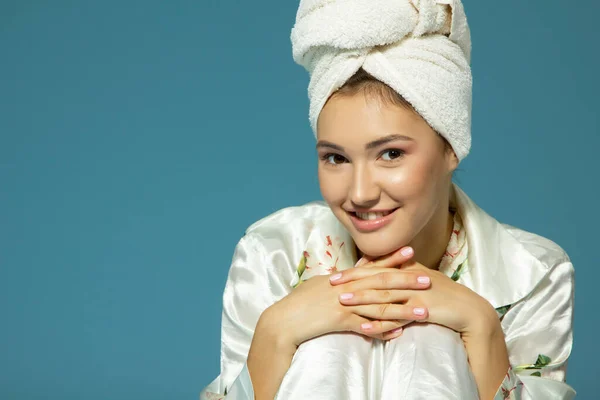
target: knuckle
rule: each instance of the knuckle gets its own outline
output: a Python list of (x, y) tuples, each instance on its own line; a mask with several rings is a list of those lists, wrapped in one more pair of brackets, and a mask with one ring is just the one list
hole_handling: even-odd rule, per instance
[(348, 315), (340, 315), (339, 320), (339, 322), (343, 330), (350, 331), (356, 330), (355, 329), (356, 322), (355, 319)]
[(383, 325), (381, 321), (372, 321), (373, 329), (372, 329), (375, 334), (376, 331), (377, 335), (382, 335), (384, 332)]
[(418, 284), (418, 278), (423, 275), (423, 273), (415, 272), (410, 272), (409, 275), (409, 279), (406, 280), (410, 282), (410, 284)]
[(387, 314), (390, 305), (389, 303), (386, 303), (378, 305), (377, 311), (377, 315), (381, 318), (384, 318)]
[(353, 314), (352, 313), (348, 313), (346, 309), (342, 306), (340, 305), (336, 305), (334, 311), (333, 315), (332, 317), (339, 323), (344, 324), (348, 323), (348, 321), (352, 319)]
[(335, 309), (332, 316), (334, 320), (340, 323), (344, 324), (348, 318), (348, 316), (340, 309)]
[(388, 272), (383, 272), (378, 274), (378, 278), (379, 282), (382, 286), (383, 287), (388, 287), (388, 286), (391, 282), (391, 274)]

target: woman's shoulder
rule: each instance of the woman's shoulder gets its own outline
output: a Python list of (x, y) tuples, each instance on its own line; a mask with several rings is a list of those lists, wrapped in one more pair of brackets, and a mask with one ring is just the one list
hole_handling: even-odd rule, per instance
[[(468, 233), (470, 228), (474, 230), (472, 247), (478, 247), (481, 252), (492, 252), (491, 257), (498, 260), (503, 269), (515, 269), (515, 273), (524, 260), (535, 261), (529, 265), (537, 265), (540, 273), (547, 273), (555, 267), (562, 264), (569, 264), (572, 269), (571, 261), (565, 250), (552, 240), (538, 234), (499, 221), (477, 205), (459, 186), (453, 185), (454, 200), (466, 223)], [(505, 253), (509, 252), (510, 256)]]
[(535, 233), (506, 224), (502, 224), (502, 225), (510, 235), (522, 245), (525, 250), (544, 265), (548, 270), (560, 264), (571, 263), (570, 258), (565, 250), (557, 243), (550, 239)]

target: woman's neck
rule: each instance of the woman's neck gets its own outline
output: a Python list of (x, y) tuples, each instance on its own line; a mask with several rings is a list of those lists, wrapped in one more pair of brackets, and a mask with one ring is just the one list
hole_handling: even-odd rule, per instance
[(415, 251), (415, 255), (413, 259), (428, 268), (433, 269), (438, 269), (443, 256), (444, 256), (450, 240), (454, 224), (454, 212), (446, 208), (437, 215), (435, 215), (428, 226), (410, 243)]

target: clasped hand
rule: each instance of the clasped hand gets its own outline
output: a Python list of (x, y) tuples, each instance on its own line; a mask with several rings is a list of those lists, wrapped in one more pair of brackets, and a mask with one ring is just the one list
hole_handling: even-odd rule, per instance
[(400, 336), (405, 325), (415, 322), (428, 322), (445, 326), (462, 334), (467, 334), (474, 330), (483, 329), (487, 321), (494, 321), (495, 311), (487, 301), (466, 287), (457, 283), (438, 271), (432, 270), (412, 260), (413, 252), (403, 252), (404, 248), (388, 256), (372, 261), (359, 263), (356, 267), (331, 276), (319, 276), (309, 279), (272, 307), (269, 313), (278, 315), (271, 319), (274, 326), (284, 327), (278, 336), (286, 338), (296, 346), (307, 340), (331, 332), (351, 331), (370, 337), (387, 340)]
[[(386, 258), (330, 276), (331, 285), (350, 289), (339, 296), (340, 303), (349, 308), (353, 313), (372, 320), (361, 325), (361, 329), (366, 333), (376, 332), (380, 334), (383, 329), (383, 321), (396, 320), (403, 326), (413, 322), (429, 322), (444, 326), (463, 334), (468, 334), (475, 330), (483, 329), (486, 322), (497, 318), (492, 306), (483, 298), (465, 286), (457, 283), (439, 271), (432, 270), (415, 261), (401, 260), (402, 255), (398, 252)], [(384, 331), (382, 338), (387, 339), (390, 334)]]

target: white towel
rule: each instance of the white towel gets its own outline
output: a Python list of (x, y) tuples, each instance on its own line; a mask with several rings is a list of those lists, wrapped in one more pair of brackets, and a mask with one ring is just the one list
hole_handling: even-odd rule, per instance
[(307, 69), (311, 77), (308, 91), (310, 102), (309, 118), (313, 132), (317, 135), (317, 119), (328, 98), (361, 68), (402, 95), (429, 124), (434, 130), (447, 139), (460, 161), (468, 154), (471, 144), (471, 120), (472, 80), (470, 66), (471, 45), (469, 29), (461, 0), (301, 0), (291, 36), (294, 60)]

